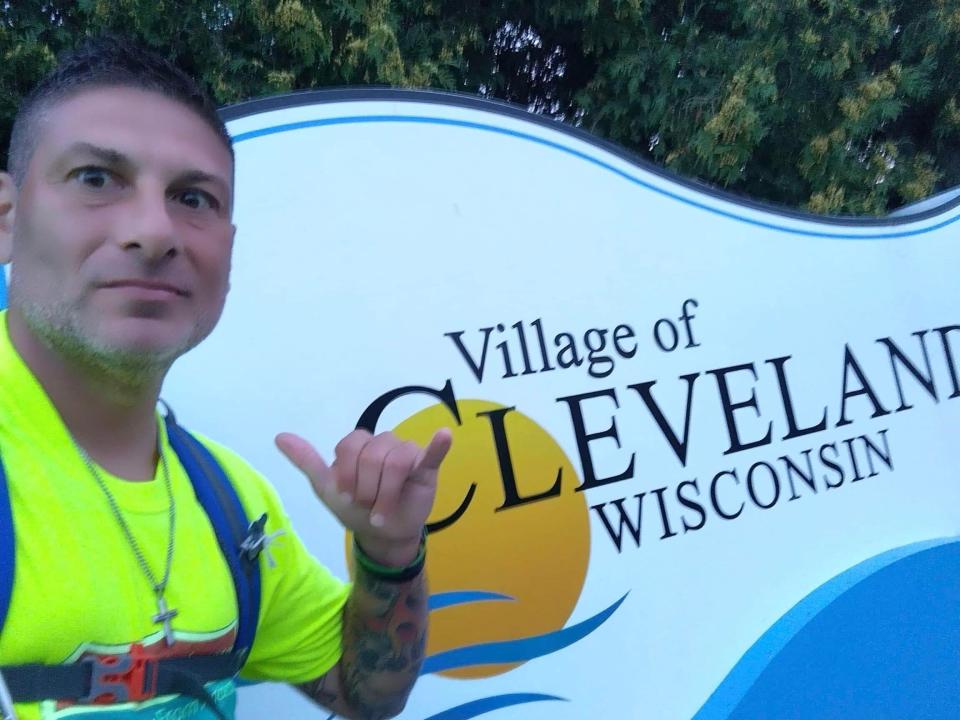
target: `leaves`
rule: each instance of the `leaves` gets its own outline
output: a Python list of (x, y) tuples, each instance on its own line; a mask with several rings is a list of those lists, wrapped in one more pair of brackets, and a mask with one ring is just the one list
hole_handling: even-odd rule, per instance
[(52, 65), (54, 56), (86, 35), (106, 31), (125, 32), (173, 58), (205, 83), (220, 104), (305, 88), (368, 84), (460, 90), (502, 99), (580, 126), (673, 170), (757, 198), (828, 213), (880, 214), (960, 182), (960, 68), (960, 0), (914, 3), (903, 0), (484, 0), (35, 0), (0, 1), (0, 133), (6, 138), (18, 101)]

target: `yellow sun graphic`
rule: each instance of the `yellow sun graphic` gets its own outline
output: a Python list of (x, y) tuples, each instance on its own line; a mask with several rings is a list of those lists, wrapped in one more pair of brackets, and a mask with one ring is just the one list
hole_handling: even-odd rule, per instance
[[(453, 446), (441, 469), (438, 492), (429, 524), (442, 527), (466, 503), (466, 508), (455, 521), (429, 534), (427, 564), (431, 596), (438, 597), (471, 591), (501, 595), (505, 599), (480, 601), (444, 607), (431, 613), (427, 656), (473, 645), (538, 636), (564, 628), (579, 598), (587, 571), (590, 547), (588, 508), (583, 494), (574, 491), (579, 482), (575, 469), (556, 441), (533, 420), (515, 409), (503, 414), (503, 436), (519, 498), (535, 497), (554, 488), (559, 476), (559, 493), (506, 508), (504, 447), (498, 455), (490, 411), (503, 411), (505, 406), (482, 400), (461, 400), (457, 404), (463, 425), (453, 424), (449, 410), (441, 405), (430, 407), (401, 422), (394, 431), (399, 437), (425, 444), (436, 430), (447, 425), (453, 431)], [(463, 678), (489, 677), (517, 667), (517, 663), (458, 668), (441, 674)]]

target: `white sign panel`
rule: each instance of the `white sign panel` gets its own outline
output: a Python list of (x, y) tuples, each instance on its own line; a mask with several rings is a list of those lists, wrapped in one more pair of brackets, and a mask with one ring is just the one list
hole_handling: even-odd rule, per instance
[[(344, 534), (271, 444), (278, 431), (302, 432), (326, 453), (359, 422), (423, 441), (442, 425), (453, 428), (454, 448), (442, 472), (427, 553), (433, 603), (428, 658), (404, 717), (413, 720), (638, 718), (957, 717), (960, 633), (960, 473), (960, 306), (956, 284), (960, 258), (957, 204), (886, 222), (822, 219), (746, 202), (668, 176), (589, 136), (493, 103), (427, 92), (310, 93), (228, 109), (237, 155), (237, 237), (232, 289), (222, 323), (208, 341), (177, 364), (164, 393), (185, 423), (239, 450), (277, 485), (306, 544), (337, 573), (346, 574)], [(310, 717), (309, 704), (287, 688), (271, 686), (242, 690), (240, 717)]]

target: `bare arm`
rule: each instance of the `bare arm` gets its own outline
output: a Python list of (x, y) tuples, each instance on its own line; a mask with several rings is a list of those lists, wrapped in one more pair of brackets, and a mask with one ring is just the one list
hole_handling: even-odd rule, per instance
[(303, 693), (340, 715), (357, 720), (380, 720), (400, 713), (418, 676), (423, 659), (428, 615), (426, 582), (423, 570), (424, 529), (435, 495), (439, 468), (453, 441), (449, 429), (436, 432), (426, 448), (400, 440), (389, 432), (374, 436), (363, 430), (355, 430), (337, 444), (335, 461), (329, 467), (311, 445), (297, 436), (282, 434), (276, 439), (279, 447), (310, 479), (317, 496), (355, 537), (355, 583), (344, 610), (342, 637), (343, 654), (337, 665), (323, 676), (298, 687)]
[(344, 717), (359, 720), (376, 720), (392, 717), (402, 710), (419, 673), (423, 658), (427, 624), (427, 594), (424, 573), (406, 583), (385, 582), (358, 567), (353, 590), (344, 611), (343, 655), (339, 663), (321, 678), (298, 686), (299, 690), (316, 702)]

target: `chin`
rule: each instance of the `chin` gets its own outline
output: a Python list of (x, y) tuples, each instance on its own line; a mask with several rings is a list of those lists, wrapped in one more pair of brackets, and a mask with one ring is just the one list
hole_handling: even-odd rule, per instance
[(166, 369), (179, 357), (198, 343), (191, 333), (128, 332), (114, 333), (93, 343), (91, 348), (102, 363), (132, 367)]

